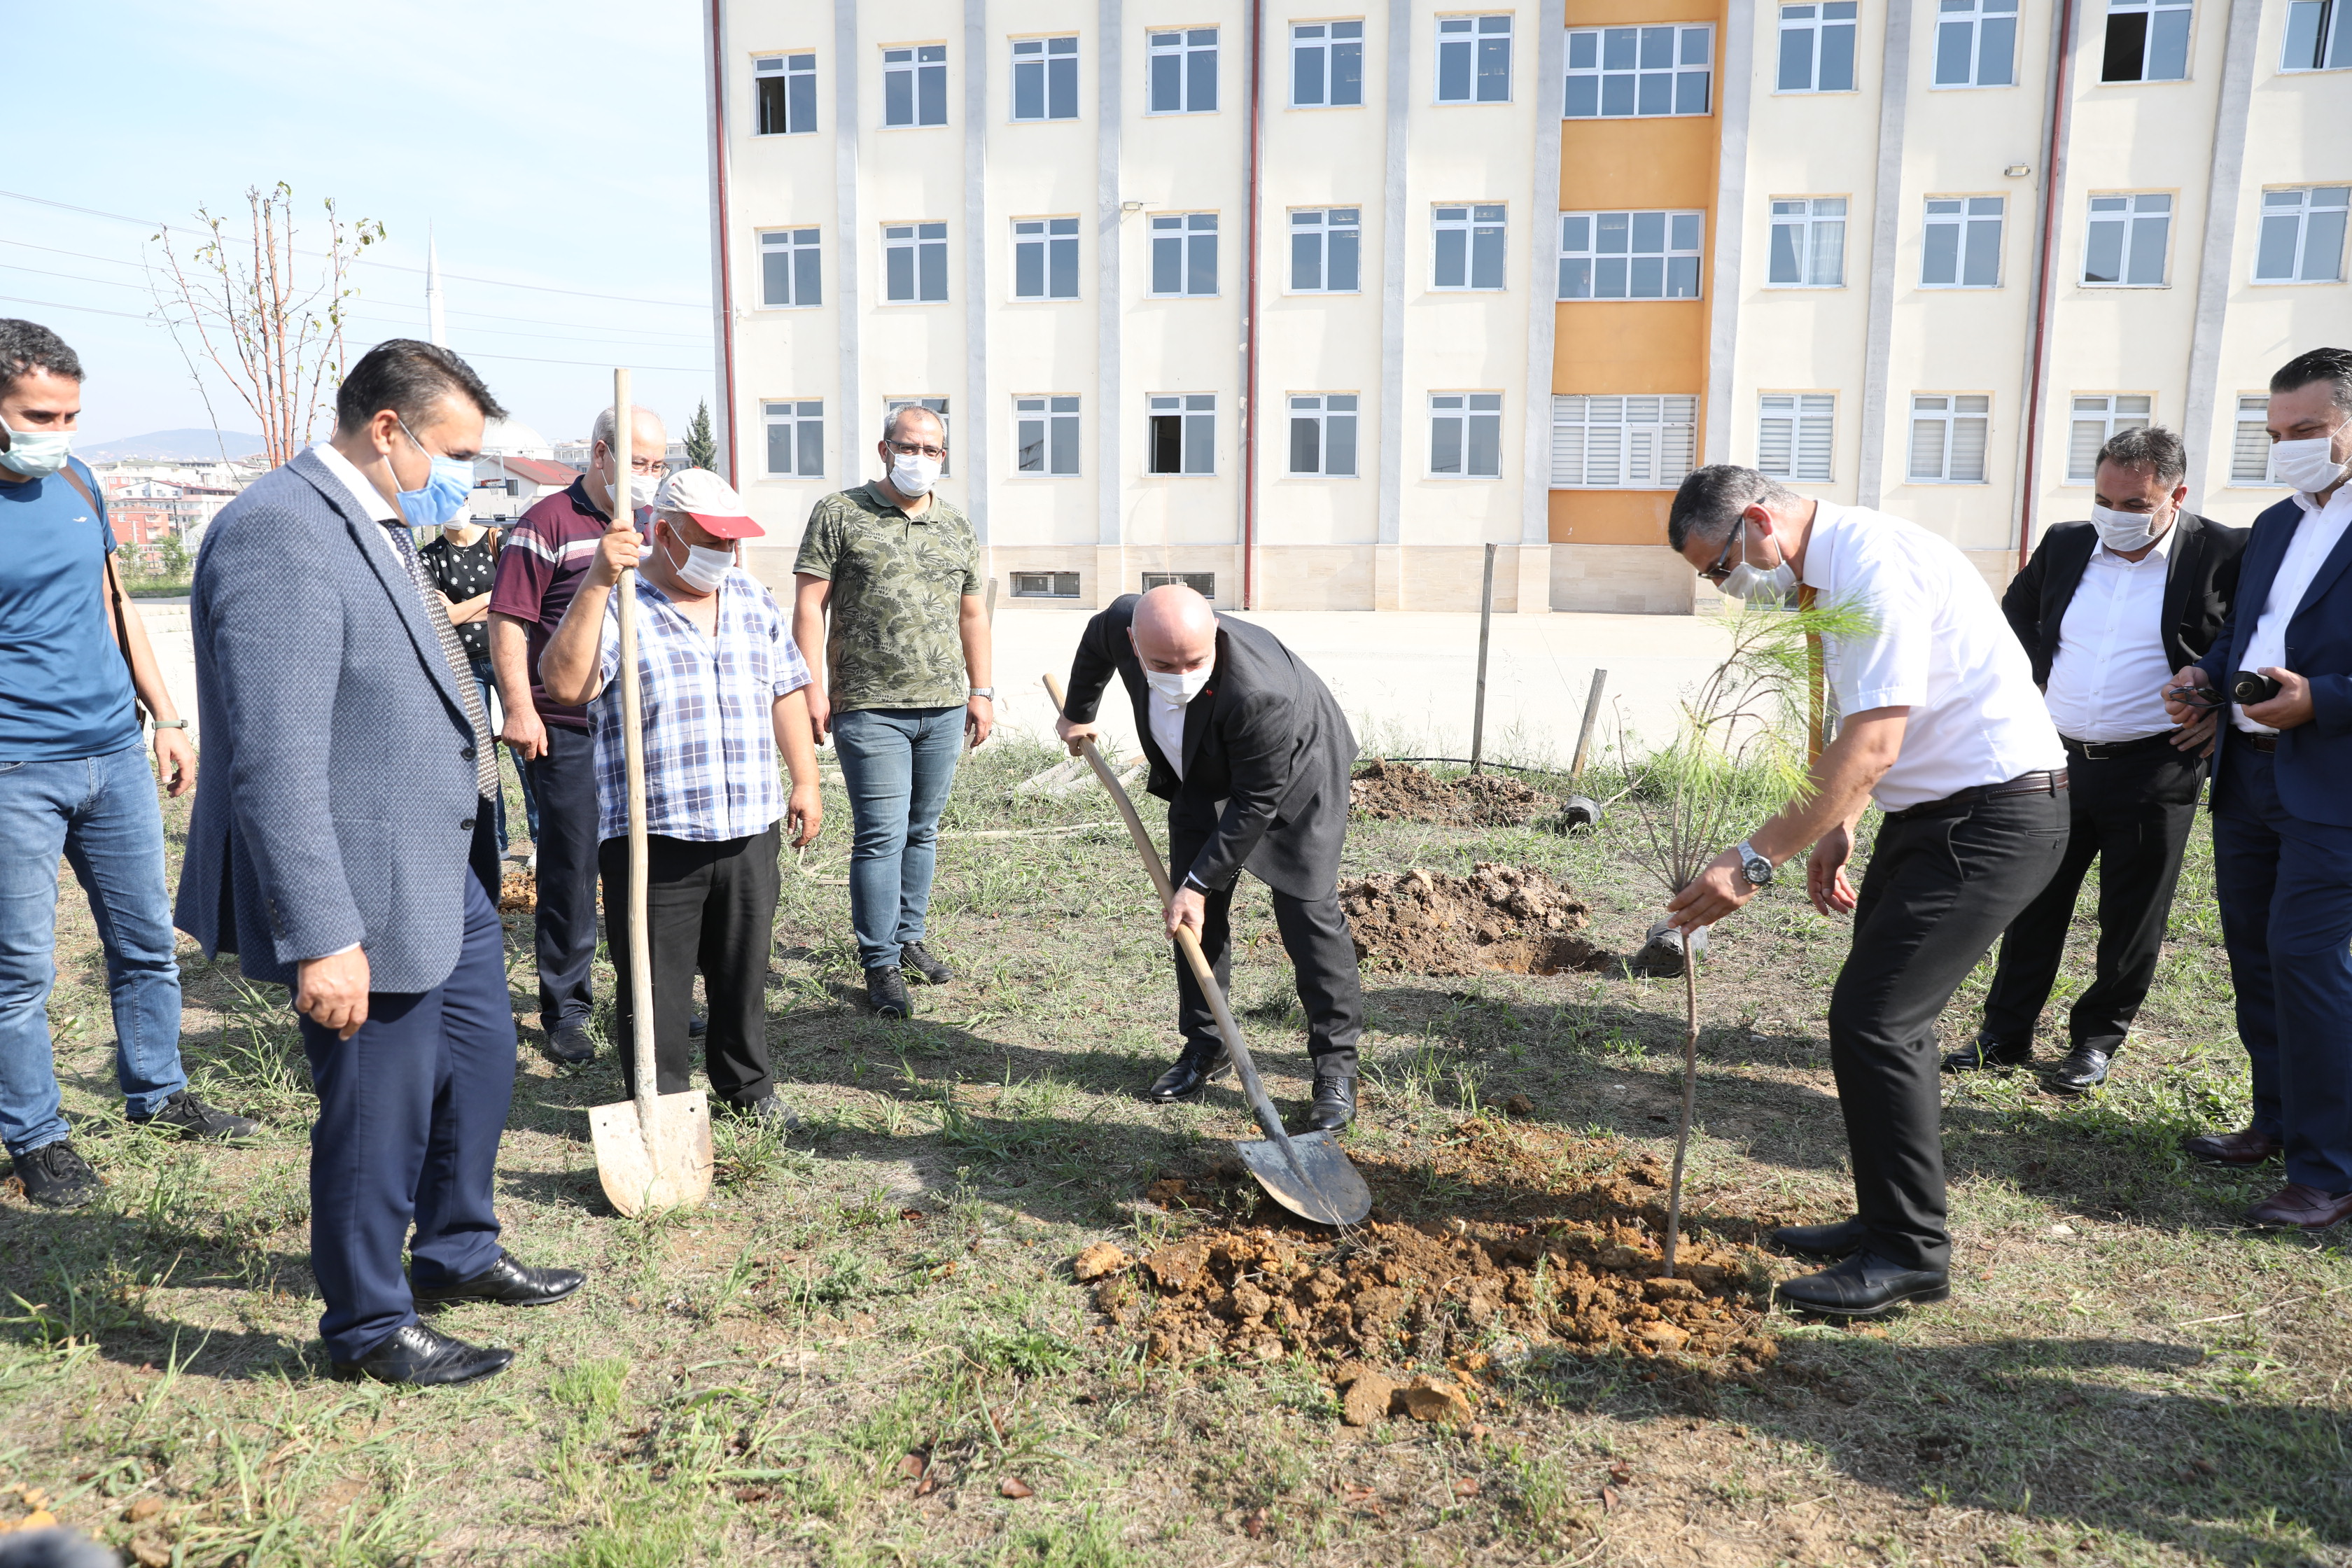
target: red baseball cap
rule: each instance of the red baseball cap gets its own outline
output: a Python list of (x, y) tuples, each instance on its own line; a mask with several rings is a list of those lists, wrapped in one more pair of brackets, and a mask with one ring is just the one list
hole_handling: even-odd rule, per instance
[(730, 540), (764, 536), (764, 530), (747, 513), (739, 494), (716, 473), (698, 467), (671, 470), (659, 487), (654, 503), (655, 510), (684, 513), (693, 519), (702, 529), (714, 537)]

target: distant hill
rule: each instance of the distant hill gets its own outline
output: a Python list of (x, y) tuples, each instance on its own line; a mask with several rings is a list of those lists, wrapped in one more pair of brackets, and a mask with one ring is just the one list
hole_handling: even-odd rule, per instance
[(209, 428), (184, 428), (152, 432), (116, 439), (94, 446), (75, 445), (75, 455), (92, 463), (138, 458), (173, 461), (217, 460), (225, 455), (231, 460), (260, 452), (265, 443), (259, 435), (237, 432), (216, 432)]

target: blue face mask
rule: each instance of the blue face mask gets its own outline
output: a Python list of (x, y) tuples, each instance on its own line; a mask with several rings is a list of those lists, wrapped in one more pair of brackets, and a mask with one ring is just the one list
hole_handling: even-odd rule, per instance
[(473, 462), (437, 456), (426, 450), (402, 420), (400, 428), (428, 459), (431, 467), (425, 485), (420, 489), (397, 491), (395, 500), (405, 521), (411, 528), (437, 527), (450, 523), (465, 511), (474, 483)]

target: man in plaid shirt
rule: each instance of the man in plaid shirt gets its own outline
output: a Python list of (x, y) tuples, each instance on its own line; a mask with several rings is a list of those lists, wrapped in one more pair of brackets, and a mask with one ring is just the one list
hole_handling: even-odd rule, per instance
[[(823, 813), (805, 694), (811, 676), (773, 596), (732, 559), (733, 541), (763, 534), (730, 486), (706, 469), (673, 471), (656, 495), (651, 543), (625, 524), (604, 532), (585, 578), (541, 659), (539, 676), (554, 701), (588, 705), (594, 736), (605, 928), (616, 974), (616, 1039), (629, 1040), (634, 1015), (627, 904), (629, 829), (623, 719), (617, 687), (619, 603), (612, 592), (622, 571), (634, 567), (648, 843), (647, 921), (658, 1093), (688, 1089), (693, 980), (698, 967), (705, 979), (709, 1016), (703, 1054), (711, 1091), (736, 1110), (790, 1127), (796, 1120), (775, 1096), (767, 1044), (764, 991), (779, 887), (780, 819), (789, 819), (796, 848), (816, 838)], [(633, 1053), (618, 1049), (626, 1092), (635, 1094)], [(788, 797), (778, 781), (778, 746), (793, 781)]]

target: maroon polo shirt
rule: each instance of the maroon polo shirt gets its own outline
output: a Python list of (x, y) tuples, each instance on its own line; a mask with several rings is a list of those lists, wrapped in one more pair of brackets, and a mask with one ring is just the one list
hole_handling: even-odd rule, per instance
[(575, 479), (568, 488), (536, 503), (514, 524), (499, 554), (488, 610), (528, 623), (528, 663), (533, 703), (543, 722), (585, 732), (591, 729), (586, 709), (551, 703), (537, 672), (541, 656), (584, 579), (610, 519), (589, 501), (583, 479)]

